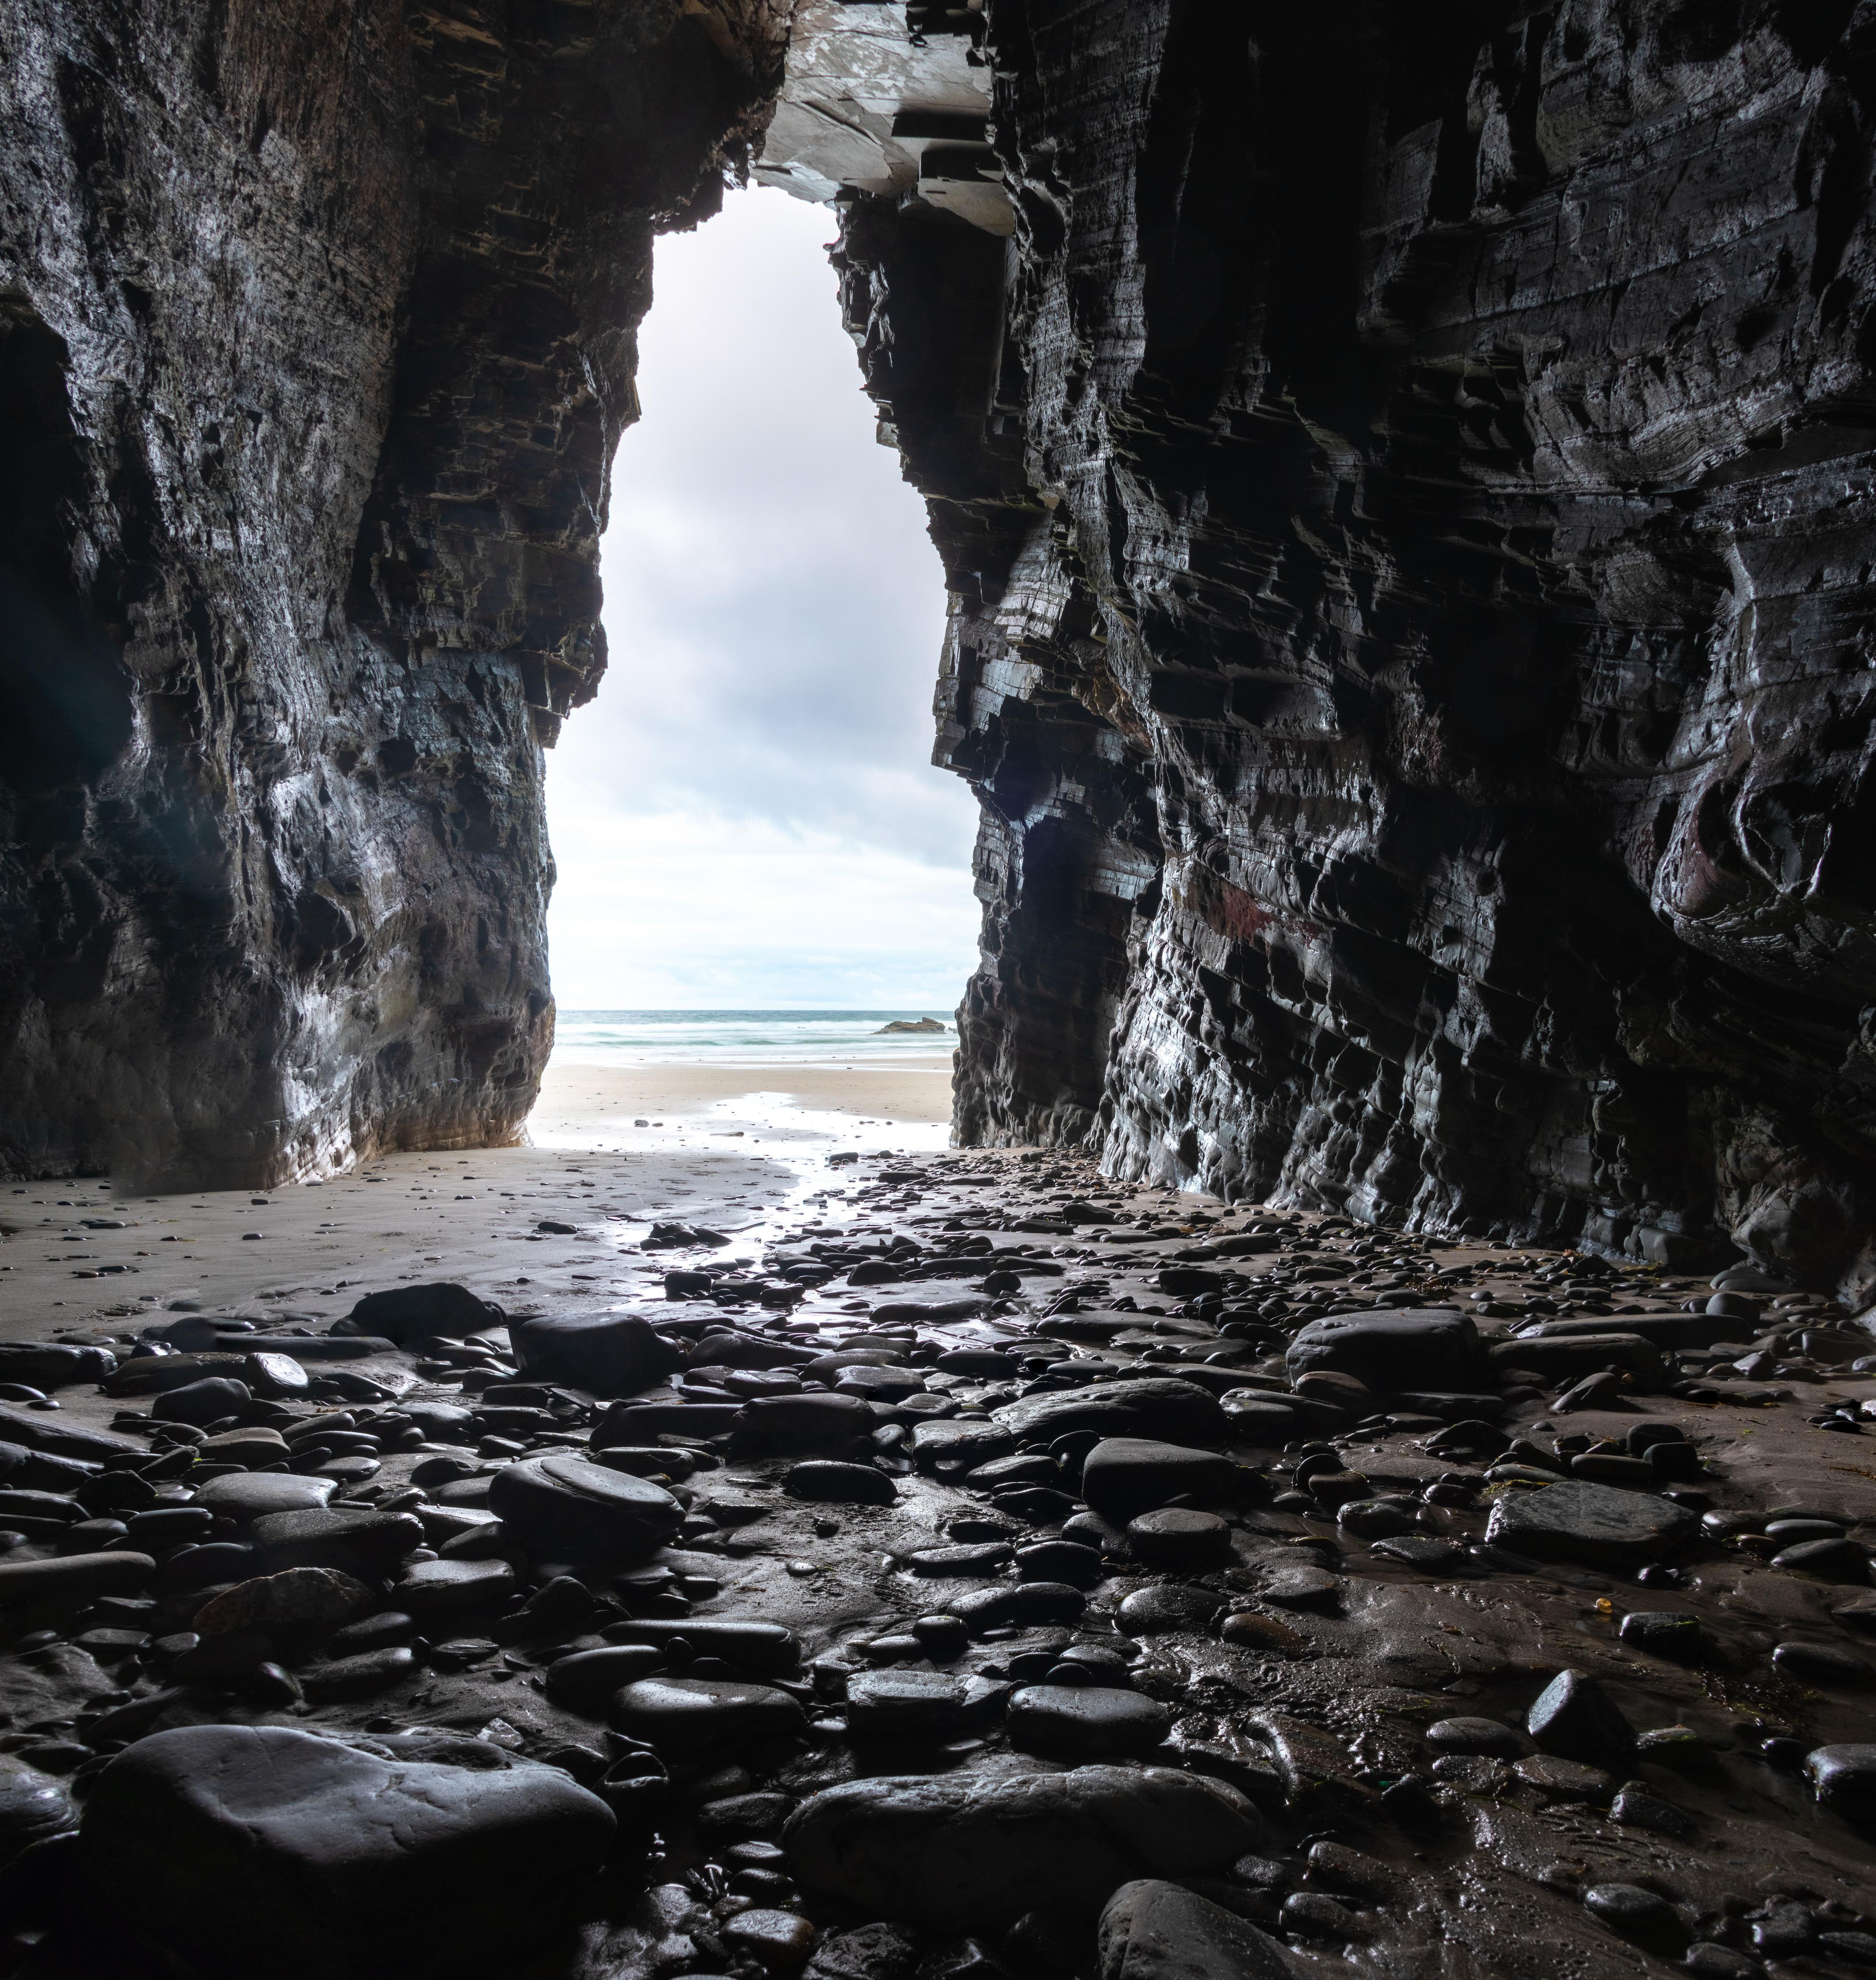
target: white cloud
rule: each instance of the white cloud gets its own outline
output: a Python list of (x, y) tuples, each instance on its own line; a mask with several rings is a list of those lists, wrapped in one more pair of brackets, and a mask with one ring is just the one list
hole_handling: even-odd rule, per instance
[(596, 703), (574, 713), (549, 762), (549, 814), (561, 877), (550, 921), (556, 994), (565, 1008), (779, 1005), (955, 1005), (976, 956), (968, 858), (977, 808), (961, 782), (930, 766), (931, 700), (943, 621), (943, 580), (918, 495), (900, 480), (895, 453), (878, 447), (824, 251), (832, 216), (771, 190), (729, 194), (720, 218), (657, 244), (655, 303), (640, 335), (641, 424), (627, 433), (617, 457), (603, 566), (611, 666)]

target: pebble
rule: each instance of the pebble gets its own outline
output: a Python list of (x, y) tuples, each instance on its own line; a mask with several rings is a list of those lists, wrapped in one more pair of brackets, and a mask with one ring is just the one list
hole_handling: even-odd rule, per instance
[(1536, 1489), (1504, 1493), (1494, 1501), (1486, 1528), (1486, 1541), (1542, 1559), (1573, 1561), (1594, 1567), (1636, 1567), (1663, 1557), (1689, 1541), (1699, 1528), (1698, 1514), (1670, 1500), (1570, 1479)]
[(1619, 1761), (1634, 1749), (1634, 1730), (1594, 1677), (1568, 1669), (1552, 1680), (1528, 1710), (1526, 1728), (1535, 1744), (1543, 1751), (1593, 1766), (1603, 1766)]
[(1164, 1507), (1173, 1498), (1187, 1497), (1204, 1503), (1234, 1497), (1243, 1474), (1235, 1462), (1207, 1450), (1138, 1438), (1112, 1437), (1097, 1442), (1084, 1461), (1081, 1479), (1081, 1495), (1090, 1508), (1118, 1523)]
[(253, 1520), (250, 1530), (271, 1568), (277, 1570), (294, 1566), (326, 1567), (359, 1575), (389, 1570), (423, 1543), (421, 1521), (410, 1513), (324, 1507), (314, 1510), (272, 1513)]
[(1441, 1719), (1428, 1726), (1426, 1735), (1426, 1743), (1438, 1752), (1473, 1755), (1515, 1760), (1530, 1752), (1530, 1741), (1520, 1729), (1490, 1718), (1466, 1716)]
[(1009, 1696), (1008, 1686), (979, 1677), (954, 1676), (936, 1672), (879, 1670), (864, 1673), (849, 1679), (846, 1689), (846, 1715), (851, 1736), (857, 1741), (901, 1739), (940, 1741), (955, 1739), (988, 1721)]
[(1024, 1749), (1078, 1762), (1150, 1753), (1166, 1739), (1174, 1718), (1168, 1708), (1132, 1690), (1091, 1685), (1045, 1684), (1024, 1686), (1010, 1696), (1007, 1724), (1012, 1743)]
[(811, 1922), (795, 1912), (756, 1907), (741, 1912), (727, 1920), (719, 1929), (725, 1944), (771, 1969), (788, 1971), (805, 1964), (813, 1948), (815, 1934)]
[(1622, 1616), (1618, 1630), (1621, 1639), (1648, 1653), (1682, 1663), (1697, 1661), (1705, 1651), (1705, 1636), (1698, 1616), (1683, 1612), (1632, 1612)]
[(726, 1679), (659, 1676), (634, 1681), (623, 1687), (613, 1700), (609, 1717), (617, 1730), (673, 1755), (694, 1755), (717, 1748), (802, 1736), (807, 1727), (801, 1706), (786, 1693), (754, 1683)]
[(1833, 1645), (1801, 1641), (1785, 1641), (1777, 1645), (1772, 1653), (1772, 1662), (1781, 1673), (1804, 1683), (1844, 1688), (1859, 1688), (1869, 1685), (1874, 1673), (1868, 1661), (1851, 1652)]
[(517, 1583), (514, 1568), (504, 1560), (437, 1560), (419, 1563), (410, 1567), (391, 1591), (392, 1600), (421, 1623), (504, 1603), (515, 1592)]
[(1231, 1533), (1228, 1523), (1216, 1514), (1186, 1508), (1164, 1508), (1139, 1515), (1128, 1522), (1125, 1531), (1129, 1549), (1137, 1558), (1148, 1566), (1204, 1568), (1230, 1556)]
[(1616, 1784), (1612, 1775), (1602, 1769), (1554, 1755), (1537, 1753), (1516, 1761), (1512, 1771), (1522, 1779), (1553, 1800), (1595, 1803), (1609, 1801), (1615, 1793)]
[(1672, 1907), (1665, 1899), (1640, 1886), (1617, 1882), (1603, 1882), (1587, 1886), (1583, 1893), (1583, 1904), (1592, 1914), (1619, 1932), (1652, 1935), (1672, 1928), (1678, 1922)]
[(1821, 1804), (1856, 1822), (1876, 1820), (1876, 1744), (1843, 1743), (1823, 1746), (1812, 1750), (1804, 1758), (1804, 1769)]
[(1809, 1540), (1783, 1549), (1772, 1557), (1773, 1567), (1838, 1585), (1865, 1585), (1868, 1580), (1868, 1554), (1858, 1543), (1845, 1537)]
[(1170, 1632), (1203, 1633), (1207, 1631), (1225, 1603), (1224, 1598), (1208, 1589), (1167, 1583), (1137, 1590), (1122, 1600), (1116, 1616), (1120, 1627), (1128, 1636), (1141, 1636)]
[(488, 1491), (488, 1508), (530, 1547), (551, 1550), (556, 1558), (633, 1557), (649, 1552), (677, 1534), (685, 1510), (675, 1497), (647, 1480), (571, 1455), (548, 1455), (517, 1460), (495, 1472)]

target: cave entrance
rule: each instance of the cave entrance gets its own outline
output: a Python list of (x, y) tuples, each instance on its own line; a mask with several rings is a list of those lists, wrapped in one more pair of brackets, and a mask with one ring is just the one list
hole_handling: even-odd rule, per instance
[[(747, 1064), (807, 1052), (820, 1035), (830, 1063), (869, 1060), (871, 1023), (927, 1015), (948, 1024), (977, 958), (971, 858), (977, 806), (963, 783), (931, 766), (932, 695), (945, 620), (945, 580), (919, 496), (901, 479), (897, 453), (879, 444), (825, 251), (838, 227), (832, 211), (759, 186), (727, 193), (720, 215), (656, 244), (652, 304), (639, 336), (640, 417), (617, 451), (602, 561), (609, 666), (595, 703), (574, 713), (547, 760), (547, 806), (558, 877), (550, 916), (551, 965), (559, 1013), (556, 1055), (531, 1131), (553, 1139), (569, 1066), (616, 1064), (646, 1049), (645, 1032), (619, 1013), (775, 1012), (775, 1024), (717, 1027)], [(948, 1119), (949, 1038), (913, 1040), (931, 1065), (928, 1108)], [(904, 1091), (859, 1113), (904, 1126)], [(609, 1121), (628, 1132), (636, 1115), (612, 1108)], [(829, 1014), (821, 1035), (802, 1026), (812, 1012)]]

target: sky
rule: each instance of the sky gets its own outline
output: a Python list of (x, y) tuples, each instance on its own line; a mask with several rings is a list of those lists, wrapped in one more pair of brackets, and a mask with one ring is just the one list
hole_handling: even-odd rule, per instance
[(879, 446), (825, 251), (836, 228), (831, 212), (766, 188), (728, 194), (719, 217), (656, 244), (654, 301), (639, 337), (640, 422), (626, 431), (616, 460), (602, 564), (609, 665), (596, 702), (574, 712), (547, 760), (547, 806), (559, 877), (549, 919), (553, 982), (560, 1008), (955, 1008), (977, 956), (970, 863), (977, 805), (960, 779), (931, 766), (931, 703), (944, 621), (944, 581), (918, 494), (900, 480), (897, 453)]

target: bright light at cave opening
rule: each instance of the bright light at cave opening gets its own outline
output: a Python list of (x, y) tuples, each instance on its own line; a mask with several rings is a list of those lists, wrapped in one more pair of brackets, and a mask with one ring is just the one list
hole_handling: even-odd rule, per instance
[(918, 494), (900, 480), (896, 454), (878, 446), (824, 249), (835, 228), (830, 212), (768, 189), (729, 194), (721, 216), (656, 245), (654, 303), (640, 334), (641, 422), (627, 432), (616, 458), (603, 565), (610, 666), (596, 703), (574, 713), (548, 759), (547, 807), (559, 877), (550, 917), (552, 972), (561, 1008), (924, 1007), (948, 1014), (975, 964), (978, 914), (969, 868), (977, 807), (961, 782), (930, 766), (932, 692), (943, 624), (944, 581)]

